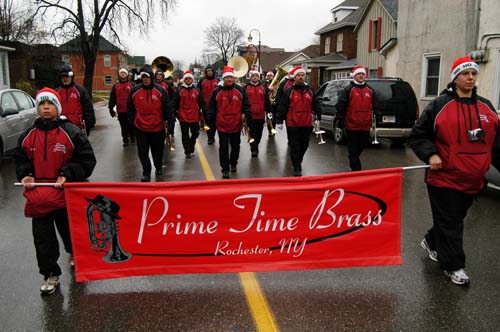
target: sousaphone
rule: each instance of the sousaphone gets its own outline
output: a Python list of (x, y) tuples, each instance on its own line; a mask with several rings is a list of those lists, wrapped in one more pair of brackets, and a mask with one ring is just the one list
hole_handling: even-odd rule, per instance
[(235, 56), (231, 58), (228, 61), (227, 65), (233, 68), (234, 70), (235, 77), (239, 77), (238, 78), (246, 76), (249, 68), (248, 64), (245, 58), (240, 56)]

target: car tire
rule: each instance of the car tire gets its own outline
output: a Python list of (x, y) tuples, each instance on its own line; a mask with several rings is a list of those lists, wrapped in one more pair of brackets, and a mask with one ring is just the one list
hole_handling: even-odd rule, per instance
[(340, 128), (338, 128), (337, 123), (338, 125), (338, 121), (334, 121), (333, 125), (332, 130), (334, 141), (336, 144), (340, 144), (341, 145), (346, 144), (346, 139), (345, 130)]

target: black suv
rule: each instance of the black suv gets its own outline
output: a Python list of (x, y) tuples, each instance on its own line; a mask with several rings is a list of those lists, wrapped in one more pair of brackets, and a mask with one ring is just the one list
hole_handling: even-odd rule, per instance
[[(404, 142), (409, 135), (414, 124), (419, 115), (417, 99), (413, 90), (409, 83), (398, 78), (380, 78), (376, 79), (366, 79), (367, 84), (374, 89), (376, 96), (376, 105), (374, 111), (376, 118), (376, 132), (377, 138), (386, 138), (391, 139), (393, 143), (400, 144)], [(336, 112), (335, 106), (337, 102), (339, 93), (351, 82), (347, 79), (341, 79), (327, 82), (322, 85), (317, 93), (319, 104), (322, 114), (322, 119), (319, 124), (321, 128), (333, 134), (335, 142), (340, 144), (345, 142), (345, 132), (337, 127), (337, 122), (335, 118)], [(374, 136), (373, 127), (370, 135)]]

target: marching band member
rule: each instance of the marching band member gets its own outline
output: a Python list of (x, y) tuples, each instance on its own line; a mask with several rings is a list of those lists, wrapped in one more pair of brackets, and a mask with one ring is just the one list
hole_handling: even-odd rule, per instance
[(129, 95), (127, 103), (127, 108), (129, 120), (134, 126), (136, 138), (138, 154), (143, 170), (143, 175), (140, 182), (149, 182), (151, 179), (151, 164), (149, 156), (150, 149), (155, 167), (155, 175), (159, 176), (162, 175), (163, 154), (166, 136), (165, 129), (172, 120), (172, 107), (168, 96), (164, 89), (158, 85), (153, 83), (153, 73), (150, 65), (145, 65), (141, 70), (142, 83), (134, 87)]
[(64, 64), (59, 73), (59, 80), (60, 86), (55, 89), (60, 94), (62, 105), (62, 115), (64, 116), (74, 124), (81, 129), (85, 129), (88, 136), (92, 128), (94, 128), (96, 120), (92, 100), (86, 88), (75, 83), (74, 80), (74, 74), (70, 66)]
[(370, 141), (370, 131), (373, 121), (373, 111), (375, 103), (375, 94), (373, 89), (365, 83), (366, 72), (363, 66), (355, 66), (352, 70), (353, 81), (345, 88), (340, 93), (336, 106), (337, 112), (336, 116), (338, 123), (338, 128), (342, 129), (345, 127), (347, 135), (347, 146), (351, 171), (358, 171), (362, 169), (360, 158), (361, 153)]
[(199, 135), (200, 125), (200, 111), (203, 106), (203, 99), (198, 89), (194, 86), (193, 81), (194, 77), (191, 71), (186, 71), (183, 76), (183, 85), (178, 89), (174, 95), (174, 108), (176, 116), (179, 120), (182, 134), (182, 142), (184, 149), (185, 157), (189, 159), (194, 152), (196, 140)]
[[(203, 108), (203, 112), (204, 118), (208, 120), (208, 107), (213, 91), (217, 88), (219, 81), (215, 77), (213, 67), (207, 66), (205, 70), (205, 76), (198, 82), (197, 89), (201, 92), (204, 103)], [(215, 137), (216, 129), (214, 123), (207, 123), (210, 128), (207, 132), (208, 144), (210, 145), (215, 142)]]
[(451, 82), (446, 90), (428, 104), (415, 124), (408, 140), (409, 144), (419, 158), (430, 166), (425, 176), (432, 213), (433, 225), (428, 231), (421, 243), (431, 260), (438, 262), (445, 275), (456, 285), (468, 285), (470, 280), (465, 270), (465, 255), (463, 244), (464, 219), (475, 197), (486, 185), (484, 177), (491, 163), (500, 171), (500, 131), (499, 120), (494, 107), (489, 100), (477, 95), (476, 82), (480, 67), (468, 56), (455, 59), (451, 71)]
[(312, 131), (313, 115), (319, 121), (321, 116), (317, 101), (316, 95), (310, 86), (305, 83), (305, 70), (300, 66), (293, 68), (294, 83), (284, 94), (278, 107), (278, 116), (277, 123), (280, 130), (284, 120), (286, 123), (288, 140), (291, 149), (290, 153), (293, 166), (293, 176), (302, 176), (302, 162), (309, 145), (309, 138)]
[[(175, 91), (173, 85), (169, 84), (167, 80), (164, 77), (164, 73), (162, 69), (158, 68), (155, 73), (155, 84), (159, 85), (164, 89), (168, 96), (170, 101), (172, 102)], [(175, 125), (175, 117), (173, 117), (171, 122), (169, 122), (169, 133), (173, 139), (174, 135)]]
[[(119, 69), (119, 81), (113, 86), (110, 94), (108, 106), (111, 117), (115, 117), (118, 112), (118, 119), (120, 124), (123, 143), (123, 146), (127, 146), (129, 142), (129, 137), (133, 143), (135, 140), (133, 132), (133, 126), (131, 126), (128, 120), (127, 111), (127, 103), (128, 95), (135, 85), (133, 82), (128, 80), (128, 71), (124, 68)], [(116, 112), (113, 110), (116, 105)]]
[(251, 107), (252, 119), (249, 123), (250, 130), (250, 134), (254, 141), (250, 144), (252, 157), (257, 157), (259, 151), (258, 146), (261, 140), (264, 124), (266, 120), (267, 113), (271, 112), (271, 108), (269, 99), (268, 90), (259, 82), (260, 74), (257, 70), (253, 69), (249, 71), (250, 77), (250, 81), (244, 88), (245, 93), (247, 96)]
[[(64, 117), (60, 117), (62, 113), (62, 105), (60, 96), (56, 91), (49, 88), (42, 88), (36, 96), (36, 106), (39, 117), (35, 121), (34, 126), (26, 131), (19, 139), (17, 148), (14, 155), (17, 177), (23, 185), (25, 191), (24, 195), (27, 199), (25, 213), (27, 217), (32, 217), (32, 229), (39, 272), (45, 277), (40, 289), (42, 295), (49, 295), (54, 293), (60, 282), (61, 269), (57, 262), (60, 254), (56, 230), (61, 238), (66, 252), (72, 255), (72, 246), (65, 199), (62, 187), (65, 182), (81, 182), (90, 176), (96, 164), (96, 159), (90, 143), (81, 130)], [(56, 183), (56, 187), (35, 187), (34, 182)], [(69, 264), (73, 265), (73, 259)]]
[(223, 85), (216, 88), (212, 95), (209, 103), (208, 114), (209, 123), (215, 123), (219, 138), (219, 157), (222, 170), (222, 176), (225, 180), (229, 178), (229, 171), (236, 172), (240, 149), (242, 124), (242, 116), (244, 115), (247, 121), (251, 121), (251, 116), (250, 105), (244, 90), (235, 83), (234, 69), (229, 66), (224, 66), (223, 75)]

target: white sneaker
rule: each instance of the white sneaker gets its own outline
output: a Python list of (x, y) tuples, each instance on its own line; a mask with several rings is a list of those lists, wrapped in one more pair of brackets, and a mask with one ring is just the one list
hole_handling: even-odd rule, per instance
[(52, 276), (45, 280), (41, 287), (40, 286), (41, 295), (49, 295), (55, 292), (56, 288), (58, 287), (60, 282), (59, 277), (60, 276)]
[(429, 259), (430, 259), (433, 261), (438, 262), (438, 256), (437, 251), (431, 249), (427, 242), (425, 238), (421, 241), (421, 243), (420, 244), (423, 249), (427, 251)]
[(73, 269), (75, 265), (73, 256), (71, 254), (70, 259), (70, 265)]
[(470, 280), (464, 269), (459, 269), (459, 270), (448, 272), (450, 271), (444, 271), (444, 274), (449, 277), (452, 282), (458, 285), (468, 285), (470, 282)]

